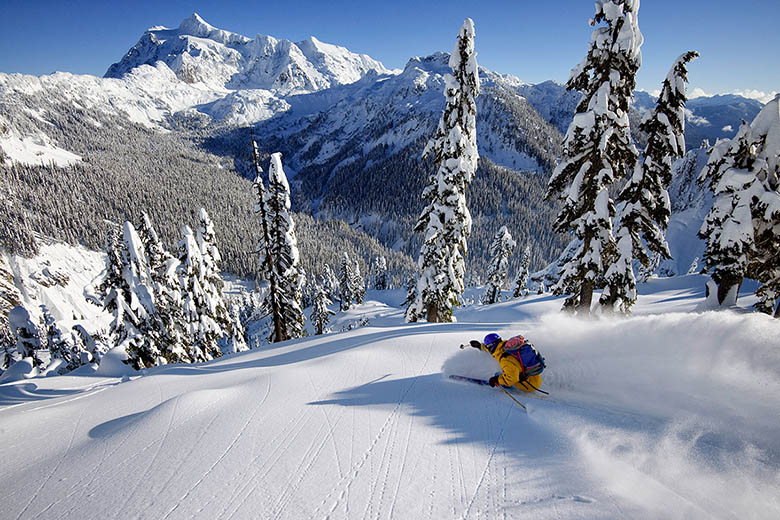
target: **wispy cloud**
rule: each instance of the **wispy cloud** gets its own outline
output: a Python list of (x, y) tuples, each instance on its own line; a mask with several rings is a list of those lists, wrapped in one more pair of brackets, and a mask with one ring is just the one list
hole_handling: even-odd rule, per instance
[(692, 99), (700, 97), (710, 97), (713, 95), (706, 92), (702, 89), (698, 87), (694, 87), (688, 94), (688, 99)]
[(746, 98), (753, 99), (765, 104), (774, 99), (778, 95), (777, 91), (766, 92), (755, 89), (749, 89), (737, 90), (725, 93), (716, 93), (712, 94), (705, 91), (702, 88), (696, 87), (689, 91), (687, 98), (692, 99), (700, 97), (710, 97), (714, 95), (731, 94), (741, 96)]
[(741, 90), (735, 91), (732, 93), (744, 97), (757, 100), (765, 104), (772, 100), (777, 96), (778, 92), (774, 91), (768, 93), (754, 89), (750, 89), (746, 90)]

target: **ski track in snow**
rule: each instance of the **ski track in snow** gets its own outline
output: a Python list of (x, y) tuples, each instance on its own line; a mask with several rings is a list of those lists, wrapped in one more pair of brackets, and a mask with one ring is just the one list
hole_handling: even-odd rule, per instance
[[(205, 479), (210, 476), (215, 467), (219, 465), (225, 457), (236, 444), (244, 433), (267, 398), (270, 392), (270, 383), (269, 381), (265, 394), (260, 403), (255, 405), (253, 412), (227, 447), (220, 455), (217, 459), (199, 479), (191, 486), (187, 490), (181, 498), (176, 503), (173, 508), (168, 511), (163, 517), (163, 519), (168, 518), (178, 507), (194, 490), (198, 488)], [(168, 431), (165, 432), (167, 437)]]
[(79, 413), (78, 417), (74, 426), (68, 445), (65, 450), (65, 452), (57, 462), (26, 505), (19, 513), (15, 520), (20, 520), (30, 506), (34, 503), (53, 476), (56, 473), (70, 451), (73, 445), (79, 427), (84, 414), (87, 410), (87, 408), (83, 408)]
[[(479, 491), (485, 481), (488, 474), (500, 441), (503, 440), (506, 425), (514, 409), (509, 408), (503, 422), (502, 422), (500, 431), (492, 447), (484, 468), (481, 474), (475, 490), (470, 499), (464, 512), (461, 517), (464, 519), (468, 518), (472, 507), (479, 494)], [(492, 494), (488, 493), (484, 496), (487, 500)], [(487, 486), (490, 485), (488, 480)]]

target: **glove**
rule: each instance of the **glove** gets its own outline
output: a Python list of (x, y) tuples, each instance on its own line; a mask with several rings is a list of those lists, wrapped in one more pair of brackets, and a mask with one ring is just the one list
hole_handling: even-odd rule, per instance
[(469, 342), (471, 347), (478, 349), (482, 349), (481, 348), (482, 343), (476, 340), (472, 340)]
[(495, 387), (498, 385), (498, 375), (493, 375), (488, 381), (489, 385), (494, 388)]

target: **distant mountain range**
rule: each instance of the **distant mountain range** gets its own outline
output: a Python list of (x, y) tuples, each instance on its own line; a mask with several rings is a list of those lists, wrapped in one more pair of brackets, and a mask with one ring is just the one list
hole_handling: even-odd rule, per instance
[[(133, 169), (132, 156), (123, 153), (122, 129), (142, 125), (154, 133), (176, 132), (212, 157), (218, 167), (250, 177), (254, 174), (249, 161), (249, 131), (251, 127), (264, 154), (281, 151), (293, 186), (295, 209), (321, 217), (341, 217), (391, 248), (414, 255), (417, 247), (410, 228), (421, 208), (420, 194), (433, 165), (420, 160), (421, 150), (437, 123), (444, 104), (443, 88), (448, 54), (411, 58), (403, 70), (390, 71), (376, 60), (312, 38), (296, 43), (258, 34), (254, 39), (212, 27), (195, 13), (174, 29), (151, 27), (118, 63), (109, 66), (105, 79), (61, 73), (39, 77), (0, 73), (0, 161), (58, 165), (89, 161), (91, 148), (105, 145), (106, 132), (87, 132), (111, 120), (118, 170)], [(536, 268), (555, 257), (567, 240), (548, 231), (556, 208), (541, 201), (548, 175), (561, 153), (562, 133), (566, 131), (580, 95), (552, 81), (530, 85), (513, 76), (480, 68), (482, 92), (478, 100), (478, 142), (482, 162), (468, 198), (475, 225), (469, 260), (478, 274), (485, 266), (487, 242), (498, 227), (505, 223), (521, 242), (531, 242)], [(754, 100), (732, 95), (689, 100), (686, 140), (690, 148), (698, 148), (701, 141), (734, 136), (741, 119), (751, 120), (763, 105)], [(637, 121), (655, 101), (648, 93), (636, 92), (633, 119)], [(135, 186), (130, 189), (154, 189), (147, 186)]]

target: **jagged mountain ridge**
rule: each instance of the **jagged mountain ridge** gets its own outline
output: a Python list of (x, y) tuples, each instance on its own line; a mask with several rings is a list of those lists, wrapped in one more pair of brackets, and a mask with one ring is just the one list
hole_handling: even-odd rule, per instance
[[(704, 139), (713, 144), (719, 139), (730, 139), (735, 136), (741, 120), (751, 121), (763, 107), (762, 103), (756, 100), (733, 94), (706, 96), (689, 99), (686, 104), (686, 129), (685, 140), (687, 149), (698, 148)], [(578, 92), (568, 91), (565, 86), (552, 80), (533, 85), (525, 84), (516, 86), (515, 90), (519, 93), (549, 122), (565, 134), (581, 96)], [(643, 149), (645, 137), (637, 134), (638, 124), (645, 113), (655, 105), (655, 97), (644, 91), (635, 91), (630, 114), (632, 128), (639, 145)]]
[(142, 64), (153, 65), (159, 61), (163, 62), (183, 81), (190, 83), (201, 83), (215, 90), (232, 90), (263, 89), (285, 94), (317, 91), (336, 85), (353, 83), (370, 71), (381, 73), (390, 72), (381, 63), (365, 55), (353, 53), (342, 47), (321, 42), (314, 37), (295, 43), (259, 34), (253, 39), (213, 27), (195, 13), (174, 29), (155, 27), (148, 29), (133, 48), (118, 62), (110, 66), (104, 77), (120, 78)]

